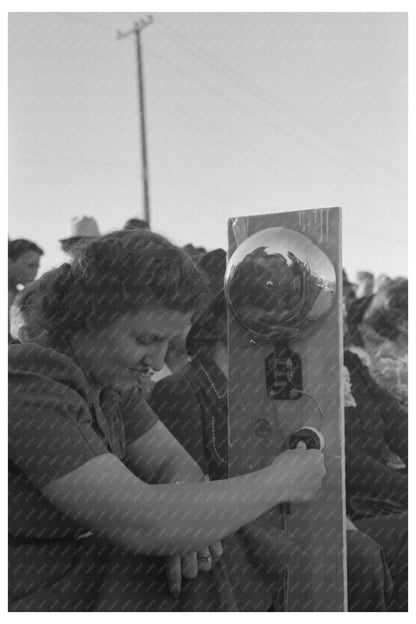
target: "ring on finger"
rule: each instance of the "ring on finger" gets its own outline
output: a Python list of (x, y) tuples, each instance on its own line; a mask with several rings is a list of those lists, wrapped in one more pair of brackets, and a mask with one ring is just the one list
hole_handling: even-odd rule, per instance
[(207, 563), (211, 561), (212, 560), (212, 556), (211, 554), (205, 555), (199, 555), (198, 553), (198, 560), (203, 563)]

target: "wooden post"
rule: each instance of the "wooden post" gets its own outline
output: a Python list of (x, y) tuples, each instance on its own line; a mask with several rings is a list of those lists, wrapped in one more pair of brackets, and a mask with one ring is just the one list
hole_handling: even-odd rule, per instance
[(251, 344), (248, 335), (230, 314), (229, 319), (229, 437), (230, 477), (264, 467), (280, 452), (287, 437), (301, 427), (307, 425), (314, 426), (321, 431), (325, 439), (325, 463), (327, 472), (320, 492), (311, 504), (291, 505), (291, 512), (288, 516), (282, 507), (276, 507), (265, 515), (270, 523), (290, 532), (298, 544), (300, 553), (289, 569), (287, 594), (289, 611), (347, 611), (346, 570), (345, 482), (342, 370), (342, 271), (341, 248), (341, 212), (339, 208), (331, 208), (245, 217), (228, 220), (229, 258), (244, 238), (266, 228), (280, 226), (297, 231), (306, 236), (326, 254), (335, 267), (337, 279), (337, 302), (323, 322), (309, 336), (292, 344), (293, 350), (301, 355), (303, 370), (303, 389), (307, 394), (296, 400), (273, 400), (266, 394), (265, 361), (274, 346)]

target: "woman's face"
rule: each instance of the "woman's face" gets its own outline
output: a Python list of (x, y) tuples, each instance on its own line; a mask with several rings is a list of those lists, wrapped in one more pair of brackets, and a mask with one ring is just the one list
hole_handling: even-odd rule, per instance
[(115, 322), (106, 327), (93, 330), (87, 333), (80, 334), (73, 338), (72, 345), (77, 356), (86, 374), (94, 379), (98, 383), (122, 391), (127, 390), (139, 382), (140, 378), (147, 369), (159, 370), (162, 368), (170, 341), (182, 335), (191, 322), (192, 312), (186, 313), (176, 311), (165, 308), (158, 308), (150, 310), (142, 310), (136, 313), (128, 313), (119, 317)]

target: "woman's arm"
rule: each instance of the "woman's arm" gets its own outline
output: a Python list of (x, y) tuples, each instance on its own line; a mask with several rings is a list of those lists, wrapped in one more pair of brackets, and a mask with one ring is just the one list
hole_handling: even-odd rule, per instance
[[(168, 483), (187, 482), (192, 483), (205, 481), (204, 476), (199, 466), (164, 425), (159, 420), (154, 426), (138, 439), (128, 444), (126, 464), (136, 476), (141, 477), (148, 483)], [(167, 561), (167, 577), (170, 594), (179, 595), (182, 585), (182, 576), (189, 579), (195, 578), (200, 570), (209, 570), (212, 566), (212, 558), (203, 563), (198, 558), (198, 552), (192, 551), (183, 556), (175, 555), (170, 556)], [(202, 550), (199, 554), (207, 555), (214, 552), (217, 557), (222, 555), (222, 543), (218, 542)], [(160, 454), (155, 454), (154, 450), (156, 446), (161, 449)]]
[(59, 509), (96, 534), (133, 552), (154, 555), (182, 554), (217, 541), (254, 519), (275, 505), (285, 501), (306, 502), (312, 499), (320, 487), (324, 471), (323, 454), (314, 450), (290, 450), (279, 455), (273, 464), (257, 472), (223, 481), (192, 484), (150, 485), (144, 483), (132, 474), (120, 460), (111, 454), (100, 455), (42, 488), (42, 493)]
[(203, 473), (199, 466), (165, 426), (159, 421), (142, 436), (127, 446), (127, 457), (125, 463), (134, 474), (148, 483), (198, 482), (203, 480)]

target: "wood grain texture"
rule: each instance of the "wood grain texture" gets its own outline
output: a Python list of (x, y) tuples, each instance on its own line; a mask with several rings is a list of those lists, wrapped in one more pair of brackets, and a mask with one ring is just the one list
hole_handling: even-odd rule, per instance
[[(289, 570), (289, 611), (346, 611), (345, 472), (342, 374), (342, 270), (341, 247), (341, 212), (339, 208), (330, 208), (246, 217), (241, 220), (238, 236), (240, 244), (244, 237), (266, 228), (280, 226), (300, 232), (308, 237), (329, 257), (336, 269), (337, 281), (337, 302), (323, 322), (306, 338), (292, 344), (293, 350), (301, 354), (303, 367), (303, 389), (314, 396), (321, 406), (324, 416), (322, 423), (319, 410), (314, 400), (306, 395), (295, 401), (271, 400), (266, 393), (264, 361), (274, 347), (250, 344), (249, 337), (229, 314), (229, 414), (230, 476), (241, 474), (266, 466), (281, 450), (288, 435), (305, 425), (313, 425), (323, 433), (325, 440), (325, 460), (327, 472), (320, 493), (310, 505), (291, 505), (291, 514), (287, 517), (278, 506), (267, 514), (268, 520), (280, 528), (285, 527), (296, 538), (302, 554)], [(237, 247), (232, 218), (228, 225), (229, 258)]]

